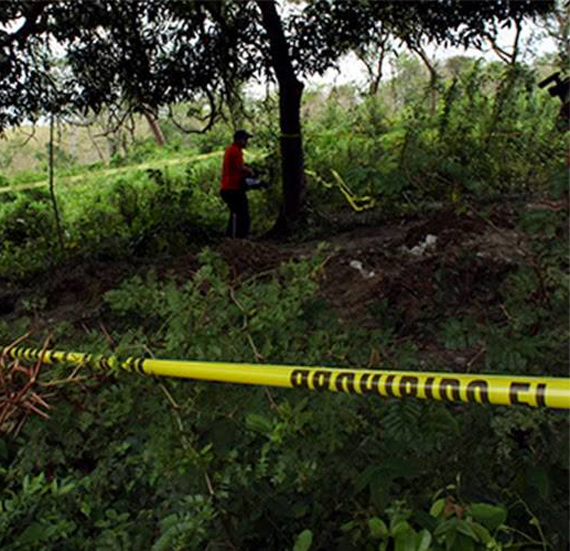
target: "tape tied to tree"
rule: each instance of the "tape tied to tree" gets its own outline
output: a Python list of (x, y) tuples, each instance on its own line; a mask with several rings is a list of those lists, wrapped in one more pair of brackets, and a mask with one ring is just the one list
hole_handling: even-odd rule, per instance
[(331, 173), (335, 180), (336, 184), (331, 184), (326, 181), (315, 172), (310, 170), (305, 170), (306, 174), (325, 187), (329, 189), (338, 188), (353, 210), (357, 212), (361, 212), (375, 207), (377, 201), (372, 197), (367, 195), (365, 196), (357, 196), (350, 190), (345, 182), (338, 173), (338, 172), (331, 168)]
[(331, 368), (298, 366), (245, 364), (218, 362), (189, 361), (131, 358), (121, 361), (112, 356), (108, 356), (17, 347), (5, 347), (1, 354), (11, 358), (42, 362), (46, 364), (64, 364), (79, 365), (106, 371), (124, 370), (144, 375), (186, 378), (207, 381), (327, 391), (391, 398), (414, 398), (432, 400), (514, 406), (521, 405), (570, 410), (570, 378), (426, 372)]

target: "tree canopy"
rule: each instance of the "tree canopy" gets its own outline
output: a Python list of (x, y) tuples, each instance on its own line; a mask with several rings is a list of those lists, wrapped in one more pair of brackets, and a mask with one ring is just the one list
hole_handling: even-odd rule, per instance
[[(237, 1), (107, 0), (41, 1), (12, 0), (4, 3), (0, 18), (0, 82), (0, 127), (68, 106), (78, 109), (95, 109), (127, 99), (135, 108), (144, 103), (157, 108), (204, 94), (212, 100), (216, 94), (223, 95), (224, 82), (248, 80), (253, 77), (272, 78), (276, 69), (270, 46), (275, 29), (268, 29), (260, 7), (274, 2)], [(508, 26), (513, 20), (546, 12), (553, 4), (548, 0), (477, 2), (447, 0), (406, 2), (404, 11), (400, 2), (312, 0), (302, 6), (282, 7), (280, 17), (293, 70), (301, 78), (325, 72), (347, 50), (371, 38), (376, 26), (381, 23), (394, 34), (409, 41), (432, 40), (444, 44), (476, 44), (483, 35), (496, 32), (496, 23)]]
[(279, 85), (284, 197), (284, 218), (297, 217), (303, 201), (303, 154), (299, 111), (304, 77), (325, 72), (348, 50), (371, 39), (379, 23), (410, 43), (428, 40), (444, 44), (475, 44), (484, 36), (525, 17), (547, 12), (553, 5), (552, 0), (531, 0), (483, 2), (448, 0), (410, 2), (363, 0), (348, 2), (340, 0), (312, 0), (302, 4), (257, 0), (93, 0), (41, 1), (11, 0), (4, 3), (0, 21), (0, 129), (65, 109), (84, 112), (122, 104), (132, 111), (169, 106), (177, 102), (208, 98), (212, 118), (234, 84), (254, 78), (276, 80)]

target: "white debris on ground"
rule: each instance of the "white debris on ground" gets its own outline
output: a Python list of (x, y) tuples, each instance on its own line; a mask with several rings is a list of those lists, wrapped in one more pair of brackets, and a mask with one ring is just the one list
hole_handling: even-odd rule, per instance
[(430, 251), (435, 249), (437, 241), (437, 236), (431, 234), (427, 234), (423, 242), (418, 243), (417, 245), (410, 249), (404, 245), (401, 247), (401, 251), (417, 257), (422, 256), (426, 251)]
[(351, 260), (349, 264), (350, 266), (360, 272), (362, 276), (366, 279), (369, 279), (375, 276), (375, 272), (373, 271), (368, 271), (363, 268), (363, 263), (357, 260)]

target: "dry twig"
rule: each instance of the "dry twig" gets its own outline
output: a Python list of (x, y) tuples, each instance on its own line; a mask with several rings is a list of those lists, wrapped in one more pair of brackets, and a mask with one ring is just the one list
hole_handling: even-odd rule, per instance
[[(34, 415), (38, 416), (44, 419), (49, 419), (49, 413), (54, 407), (47, 402), (56, 395), (54, 389), (65, 385), (81, 383), (85, 378), (77, 375), (79, 368), (75, 369), (68, 378), (57, 380), (47, 380), (43, 374), (48, 372), (42, 369), (44, 355), (47, 349), (47, 340), (39, 358), (33, 365), (26, 365), (18, 359), (10, 359), (6, 353), (0, 356), (0, 434), (10, 434), (17, 436), (29, 418)], [(22, 337), (15, 342), (12, 347), (26, 338)]]

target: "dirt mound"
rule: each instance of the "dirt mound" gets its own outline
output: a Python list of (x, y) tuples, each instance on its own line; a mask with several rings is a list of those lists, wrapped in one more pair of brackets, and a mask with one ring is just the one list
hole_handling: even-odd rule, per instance
[(428, 235), (433, 235), (437, 237), (440, 246), (444, 246), (450, 243), (456, 243), (464, 238), (466, 234), (480, 233), (487, 229), (487, 224), (481, 218), (469, 213), (459, 213), (451, 209), (448, 209), (435, 213), (432, 217), (407, 231), (405, 239), (405, 245), (410, 248), (414, 247)]
[[(475, 314), (484, 312), (497, 298), (498, 289), (506, 276), (524, 257), (523, 235), (512, 229), (501, 229), (477, 215), (446, 210), (435, 214), (426, 220), (388, 229), (376, 228), (376, 234), (340, 236), (331, 240), (336, 252), (327, 264), (322, 283), (322, 291), (325, 298), (339, 310), (341, 318), (349, 322), (354, 321), (366, 328), (382, 327), (385, 317), (398, 319), (401, 324), (398, 328), (400, 335), (417, 335), (426, 322), (434, 323), (459, 314), (467, 307)], [(504, 221), (508, 228), (512, 226), (508, 219)], [(425, 241), (430, 234), (434, 239)]]
[[(436, 346), (425, 332), (425, 327), (438, 325), (446, 319), (465, 313), (477, 317), (496, 302), (501, 283), (511, 270), (525, 260), (525, 236), (516, 230), (512, 218), (504, 210), (492, 221), (477, 214), (446, 209), (421, 220), (403, 220), (397, 223), (356, 228), (327, 238), (328, 245), (327, 260), (321, 273), (320, 296), (334, 307), (343, 322), (371, 330), (391, 326), (404, 338), (411, 337), (425, 351)], [(37, 311), (39, 326), (60, 321), (84, 320), (90, 316), (97, 325), (103, 294), (136, 274), (143, 276), (152, 268), (159, 278), (175, 277), (180, 282), (188, 281), (200, 266), (196, 252), (186, 251), (164, 261), (157, 259), (141, 259), (128, 262), (89, 262), (53, 273), (49, 280), (38, 286), (45, 290), (46, 304)], [(306, 258), (314, 254), (323, 239), (297, 244), (257, 240), (237, 240), (223, 239), (210, 245), (212, 250), (220, 254), (229, 267), (233, 279), (237, 281), (273, 270), (288, 260)], [(22, 313), (24, 301), (20, 301), (18, 307), (8, 303), (4, 308), (4, 319)], [(3, 309), (0, 295), (0, 315)]]
[(224, 239), (214, 250), (220, 254), (228, 265), (234, 278), (245, 277), (276, 268), (283, 262), (295, 255), (294, 251), (287, 250), (274, 243), (236, 239)]

